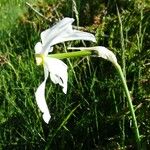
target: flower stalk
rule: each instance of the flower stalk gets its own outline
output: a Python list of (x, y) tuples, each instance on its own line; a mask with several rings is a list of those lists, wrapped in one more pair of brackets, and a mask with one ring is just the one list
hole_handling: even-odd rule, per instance
[[(52, 58), (63, 59), (67, 58), (82, 57), (94, 55), (93, 54), (94, 51), (88, 50), (84, 50), (86, 51), (79, 51), (73, 52), (61, 53), (49, 54), (48, 57)], [(43, 59), (43, 55), (41, 54), (35, 54), (35, 56), (40, 58)]]
[(141, 146), (139, 145), (141, 145), (140, 142), (141, 142), (140, 135), (138, 127), (136, 118), (134, 108), (132, 102), (132, 101), (129, 90), (127, 85), (126, 80), (123, 74), (123, 72), (119, 64), (118, 63), (116, 64), (112, 64), (114, 65), (116, 69), (119, 74), (121, 80), (124, 90), (125, 93), (127, 98), (128, 104), (130, 111), (132, 117), (134, 130), (136, 138), (136, 142), (138, 147), (139, 150)]

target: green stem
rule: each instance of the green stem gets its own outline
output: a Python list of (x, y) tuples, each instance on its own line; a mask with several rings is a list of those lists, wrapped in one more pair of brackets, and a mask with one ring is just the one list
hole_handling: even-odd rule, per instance
[[(60, 59), (70, 58), (79, 57), (90, 56), (94, 54), (94, 51), (86, 50), (82, 51), (70, 52), (64, 53), (60, 53), (52, 54), (48, 55), (48, 57)], [(36, 57), (42, 57), (45, 55), (41, 54), (35, 54)]]
[(140, 142), (141, 141), (138, 127), (136, 118), (134, 108), (132, 103), (132, 99), (131, 98), (130, 93), (127, 86), (125, 77), (124, 76), (121, 68), (119, 64), (115, 63), (117, 64), (114, 64), (114, 65), (117, 70), (119, 74), (124, 88), (126, 96), (127, 96), (127, 99), (129, 107), (133, 122), (134, 130), (136, 138), (137, 146), (138, 144), (138, 149), (140, 149), (140, 145), (141, 147)]
[(93, 54), (93, 52), (89, 50), (85, 50), (83, 51), (70, 52), (64, 53), (53, 54), (47, 55), (50, 57), (60, 59), (70, 58), (79, 57), (89, 56)]

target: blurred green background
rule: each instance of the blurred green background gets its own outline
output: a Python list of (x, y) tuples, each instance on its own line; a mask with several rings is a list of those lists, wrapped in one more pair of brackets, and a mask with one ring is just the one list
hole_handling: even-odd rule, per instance
[[(41, 32), (54, 24), (64, 17), (72, 17), (76, 19), (74, 26), (79, 25), (80, 30), (93, 33), (96, 37), (98, 42), (94, 45), (99, 45), (107, 47), (115, 53), (126, 77), (128, 86), (131, 93), (140, 132), (142, 136), (142, 148), (147, 150), (150, 146), (150, 53), (150, 0), (60, 0), (0, 0), (0, 73), (0, 149), (6, 150), (9, 149), (14, 150), (31, 149), (42, 150), (46, 149), (51, 150), (68, 150), (72, 149), (79, 150), (100, 150), (135, 149), (135, 141), (132, 122), (131, 118), (119, 77), (111, 63), (102, 59), (90, 58), (76, 58), (70, 59), (70, 64), (68, 60), (63, 60), (69, 67), (68, 71), (69, 75), (68, 88), (67, 96), (63, 93), (61, 87), (55, 85), (49, 80), (47, 81), (46, 92), (47, 103), (52, 116), (50, 123), (48, 125), (43, 122), (42, 117), (35, 100), (34, 94), (38, 86), (43, 81), (43, 70), (41, 66), (36, 66), (34, 55), (34, 45), (39, 41)], [(73, 42), (67, 42), (65, 44), (59, 44), (54, 47), (56, 52), (64, 52), (65, 46), (69, 45), (76, 46), (95, 46), (88, 42), (77, 41)]]

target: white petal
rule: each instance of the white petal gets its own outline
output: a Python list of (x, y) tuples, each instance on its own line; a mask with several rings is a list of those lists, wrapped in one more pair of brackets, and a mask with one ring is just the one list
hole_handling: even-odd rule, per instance
[(46, 103), (45, 96), (45, 87), (46, 81), (48, 77), (48, 70), (44, 69), (45, 75), (45, 79), (44, 80), (38, 88), (35, 94), (37, 104), (39, 108), (43, 114), (43, 118), (46, 123), (48, 124), (49, 121), (51, 117), (49, 111), (48, 107)]
[(65, 18), (61, 20), (61, 21), (51, 28), (46, 30), (41, 33), (41, 37), (43, 45), (43, 49), (42, 53), (49, 53), (45, 51), (49, 51), (50, 53), (49, 47), (62, 42), (74, 40), (86, 40), (96, 42), (96, 40), (93, 34), (72, 29), (72, 24), (74, 20), (75, 19), (69, 18)]
[(43, 46), (42, 48), (42, 44), (43, 43), (40, 42), (36, 43), (35, 48), (34, 46), (35, 52), (36, 54), (40, 54), (42, 52)]
[(106, 48), (102, 46), (98, 46), (94, 47), (72, 47), (67, 49), (73, 49), (88, 50), (94, 50), (98, 52), (98, 57), (101, 57), (109, 61), (110, 61), (115, 64), (117, 63), (117, 59), (114, 53)]
[[(43, 43), (39, 42), (35, 45), (34, 50), (35, 48), (35, 54), (40, 54), (42, 50), (42, 44)], [(39, 65), (42, 63), (42, 58), (41, 57), (37, 57), (36, 55), (35, 60), (36, 58), (36, 64)]]
[(70, 30), (70, 32), (67, 28), (67, 30), (63, 31), (60, 33), (58, 34), (60, 35), (51, 41), (51, 45), (55, 45), (55, 44), (67, 41), (78, 40), (84, 40), (96, 42), (95, 36), (93, 34), (89, 33), (76, 30)]
[(67, 69), (67, 65), (60, 60), (55, 58), (45, 57), (44, 62), (45, 65), (48, 69), (50, 73), (50, 77), (53, 83), (58, 84), (63, 87), (63, 91), (66, 95), (67, 91), (67, 86), (68, 76)]
[(42, 44), (43, 42), (44, 46), (47, 42), (52, 41), (52, 39), (58, 36), (60, 32), (61, 32), (66, 28), (71, 27), (71, 25), (74, 20), (73, 18), (66, 18), (68, 17), (65, 18), (60, 21), (55, 25), (53, 27), (46, 30), (41, 33)]

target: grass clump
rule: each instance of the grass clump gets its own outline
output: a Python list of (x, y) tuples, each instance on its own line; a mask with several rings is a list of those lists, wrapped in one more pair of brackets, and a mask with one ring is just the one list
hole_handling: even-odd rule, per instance
[[(74, 17), (77, 15), (73, 10), (72, 1), (33, 1), (29, 1), (30, 5), (44, 16), (43, 18), (22, 1), (8, 1), (7, 4), (4, 0), (0, 2), (0, 11), (2, 24), (0, 28), (1, 43), (0, 44), (1, 49), (0, 54), (0, 74), (1, 78), (0, 83), (0, 148), (5, 149), (85, 149), (135, 149), (135, 144), (131, 118), (121, 85), (120, 81), (112, 65), (104, 60), (99, 60), (92, 58), (74, 59), (70, 59), (74, 72), (69, 68), (69, 76), (68, 91), (67, 96), (63, 94), (58, 86), (48, 82), (46, 96), (47, 102), (51, 112), (52, 118), (49, 125), (44, 124), (36, 105), (34, 93), (43, 76), (42, 73), (42, 68), (36, 66), (34, 58), (34, 45), (38, 40), (41, 32), (60, 19), (64, 16)], [(139, 129), (142, 136), (142, 143), (143, 149), (148, 147), (150, 143), (150, 138), (149, 133), (150, 129), (149, 112), (150, 103), (149, 86), (150, 74), (149, 63), (150, 46), (149, 28), (150, 10), (148, 1), (143, 2), (141, 6), (141, 1), (117, 1), (113, 2), (93, 1), (82, 1), (78, 0), (76, 3), (79, 21), (79, 29), (94, 33), (98, 41), (97, 45), (103, 45), (109, 48), (115, 52), (121, 65), (124, 66), (124, 71), (129, 88), (132, 95), (133, 102), (135, 106)], [(55, 47), (58, 52), (65, 48), (62, 43)], [(80, 42), (74, 42), (74, 46), (83, 44)], [(85, 43), (88, 47), (90, 43)]]

